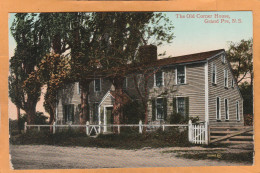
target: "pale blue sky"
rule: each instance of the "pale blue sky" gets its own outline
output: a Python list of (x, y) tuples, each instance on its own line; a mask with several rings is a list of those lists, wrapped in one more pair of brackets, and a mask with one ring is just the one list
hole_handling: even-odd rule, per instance
[[(248, 11), (238, 11), (234, 12), (164, 12), (170, 19), (174, 25), (174, 33), (175, 37), (172, 44), (164, 45), (159, 47), (158, 50), (159, 53), (166, 51), (166, 56), (176, 56), (193, 53), (211, 50), (218, 49), (227, 49), (229, 41), (237, 42), (243, 39), (248, 39), (253, 37), (253, 23), (252, 12)], [(177, 18), (177, 14), (181, 14), (185, 16), (194, 14), (195, 16), (200, 15), (213, 15), (217, 14), (222, 15), (230, 15), (230, 22), (233, 19), (240, 19), (243, 21), (240, 23), (205, 23), (203, 18)], [(10, 57), (13, 55), (14, 49), (16, 45), (14, 40), (9, 33), (9, 43), (10, 47), (9, 51)], [(9, 29), (14, 18), (14, 14), (10, 14), (9, 19)]]

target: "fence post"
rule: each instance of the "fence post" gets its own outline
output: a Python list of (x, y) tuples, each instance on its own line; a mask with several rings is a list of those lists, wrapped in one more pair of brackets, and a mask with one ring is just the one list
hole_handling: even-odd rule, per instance
[(38, 132), (40, 132), (40, 126), (38, 126)]
[(86, 124), (86, 135), (89, 135), (89, 121), (87, 121)]
[(118, 125), (118, 134), (120, 134), (120, 125)]
[(162, 128), (162, 130), (165, 131), (165, 125), (163, 123)]
[(140, 119), (139, 124), (139, 133), (142, 133), (142, 121)]
[(27, 122), (25, 122), (24, 125), (24, 133), (26, 133), (27, 129)]
[(98, 129), (100, 135), (101, 131), (101, 121), (99, 121), (99, 131)]
[(193, 121), (189, 120), (188, 127), (188, 136), (189, 142), (193, 142), (192, 135), (193, 131), (192, 126), (192, 122)]
[(205, 144), (207, 144), (208, 146), (209, 140), (209, 134), (208, 127), (208, 123), (206, 120), (205, 125)]
[(53, 126), (53, 134), (55, 134), (55, 129), (56, 131), (55, 126), (56, 123), (54, 121)]

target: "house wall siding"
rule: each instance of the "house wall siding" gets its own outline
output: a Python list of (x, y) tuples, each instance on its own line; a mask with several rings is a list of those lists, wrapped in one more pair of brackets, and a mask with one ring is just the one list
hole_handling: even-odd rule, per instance
[[(226, 126), (242, 126), (244, 121), (243, 116), (243, 100), (241, 96), (240, 95), (238, 86), (236, 85), (234, 80), (234, 88), (231, 87), (231, 81), (233, 77), (229, 62), (226, 59), (226, 63), (222, 63), (221, 57), (219, 54), (219, 56), (210, 60), (209, 59), (208, 66), (209, 70), (208, 71), (209, 97), (208, 102), (209, 100), (209, 124), (211, 125)], [(217, 97), (220, 97), (221, 115), (221, 121), (217, 121), (216, 118), (216, 101)], [(212, 84), (212, 67), (213, 63), (216, 64), (217, 74), (217, 83), (216, 85)], [(229, 104), (229, 119), (227, 122), (225, 119), (224, 99), (228, 99)], [(227, 69), (228, 73), (228, 88), (224, 88), (224, 69)], [(240, 121), (237, 121), (236, 114), (236, 102), (239, 101)]]
[[(176, 97), (189, 97), (189, 117), (196, 117), (198, 116), (200, 121), (204, 121), (205, 117), (205, 92), (204, 63), (199, 63), (195, 64), (192, 64), (186, 65), (186, 84), (180, 85), (176, 85), (175, 76), (175, 67), (166, 68), (163, 69), (164, 73), (164, 86), (157, 88), (159, 87), (153, 87), (154, 84), (154, 80), (151, 81), (149, 85), (152, 86), (150, 90), (149, 89), (150, 95), (149, 94), (150, 101), (152, 98), (156, 98), (159, 96), (163, 93), (167, 92), (168, 94), (165, 96), (161, 96), (163, 97), (167, 97), (167, 119), (168, 121), (170, 117), (173, 112), (173, 98)], [(151, 102), (150, 102), (148, 106), (149, 114), (149, 118), (148, 116), (149, 121), (152, 121), (152, 106)], [(157, 124), (160, 121), (156, 121)]]

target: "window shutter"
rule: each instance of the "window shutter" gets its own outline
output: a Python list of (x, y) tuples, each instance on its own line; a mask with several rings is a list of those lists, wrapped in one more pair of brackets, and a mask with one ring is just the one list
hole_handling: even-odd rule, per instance
[(66, 105), (63, 105), (63, 119), (65, 123), (67, 118), (66, 117), (66, 112), (65, 108), (66, 110)]
[(155, 121), (156, 114), (155, 116), (156, 113), (156, 109), (155, 111), (156, 107), (155, 98), (152, 98), (152, 121)]
[(189, 97), (185, 97), (185, 111), (186, 117), (189, 117)]
[(72, 104), (71, 107), (71, 121), (74, 122), (74, 104)]
[(176, 97), (174, 97), (173, 100), (173, 112), (177, 112), (176, 103)]
[(163, 101), (163, 105), (164, 115), (164, 119), (166, 122), (167, 118), (167, 98), (164, 98)]

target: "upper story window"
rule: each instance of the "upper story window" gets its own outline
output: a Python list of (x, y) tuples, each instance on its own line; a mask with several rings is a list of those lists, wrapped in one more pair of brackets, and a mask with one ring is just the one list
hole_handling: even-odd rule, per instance
[(79, 82), (78, 81), (76, 85), (77, 87), (77, 94), (80, 94), (81, 93), (80, 86)]
[(213, 63), (212, 66), (212, 83), (215, 84), (217, 83), (217, 79), (216, 70), (216, 64)]
[(234, 79), (232, 79), (231, 82), (231, 87), (234, 88)]
[(95, 79), (94, 82), (94, 91), (97, 92), (101, 91), (101, 79), (99, 78), (100, 79)]
[(126, 89), (128, 84), (128, 82), (127, 77), (124, 78), (123, 89)]
[(225, 68), (224, 71), (224, 87), (228, 87), (228, 72)]
[(161, 71), (159, 71), (155, 73), (154, 78), (154, 86), (155, 86), (159, 87), (164, 85), (164, 76), (163, 78), (164, 73)]
[(240, 116), (239, 105), (239, 101), (237, 101), (236, 104), (236, 113), (237, 121), (240, 121)]
[(222, 54), (221, 56), (221, 60), (223, 64), (226, 62), (226, 58), (225, 55)]
[(159, 119), (163, 119), (164, 115), (164, 110), (165, 112), (164, 107), (164, 99), (162, 98), (157, 98), (156, 101), (156, 118)]
[(221, 119), (221, 112), (220, 101), (220, 97), (217, 97), (216, 102), (216, 119), (219, 120)]
[(178, 66), (176, 69), (176, 84), (185, 84), (186, 82), (186, 67), (184, 66)]
[(228, 99), (224, 99), (225, 111), (225, 119), (228, 120), (229, 120), (229, 110)]

